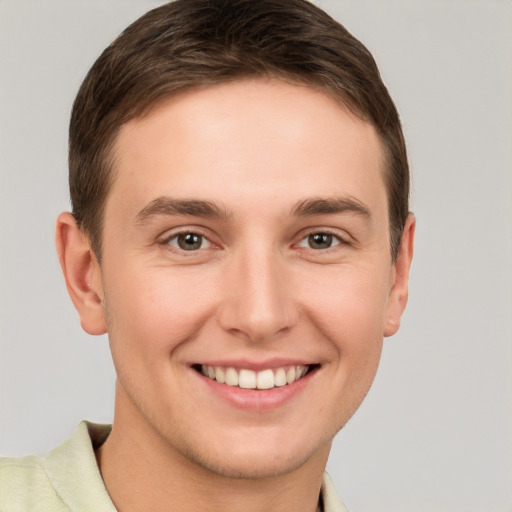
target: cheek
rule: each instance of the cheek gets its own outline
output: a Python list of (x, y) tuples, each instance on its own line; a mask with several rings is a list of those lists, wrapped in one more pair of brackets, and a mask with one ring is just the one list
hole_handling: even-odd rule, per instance
[(375, 272), (374, 268), (338, 269), (322, 277), (317, 276), (315, 286), (311, 287), (306, 301), (309, 314), (319, 328), (336, 346), (339, 352), (354, 351), (363, 351), (367, 348), (371, 349), (382, 342), (384, 321), (388, 294), (387, 290), (388, 284), (387, 279), (383, 278), (384, 273)]
[[(142, 272), (131, 271), (132, 279), (126, 280), (123, 276), (113, 274), (110, 286), (106, 286), (105, 295), (108, 329), (114, 356), (126, 357), (126, 353), (137, 354), (136, 358), (144, 360), (150, 365), (159, 362), (155, 356), (164, 353), (168, 354), (193, 337), (207, 317), (215, 298), (215, 287), (202, 276), (190, 276), (186, 273), (163, 268), (157, 268)], [(116, 286), (116, 277), (121, 282), (124, 286)], [(167, 361), (167, 357), (159, 360)]]

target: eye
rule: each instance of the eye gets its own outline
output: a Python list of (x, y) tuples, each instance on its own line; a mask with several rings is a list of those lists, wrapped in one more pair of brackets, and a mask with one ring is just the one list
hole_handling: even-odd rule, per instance
[(299, 247), (305, 247), (317, 250), (324, 250), (338, 245), (342, 242), (338, 237), (330, 233), (322, 232), (318, 232), (316, 233), (312, 233), (307, 236), (300, 241)]
[(166, 243), (170, 245), (185, 251), (194, 251), (211, 247), (211, 243), (203, 236), (199, 234), (192, 232), (183, 232), (175, 235), (168, 239)]

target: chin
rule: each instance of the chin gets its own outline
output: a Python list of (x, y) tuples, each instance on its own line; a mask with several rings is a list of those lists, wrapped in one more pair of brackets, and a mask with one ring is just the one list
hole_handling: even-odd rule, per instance
[(297, 470), (305, 464), (312, 457), (301, 454), (273, 454), (269, 455), (267, 450), (260, 450), (259, 453), (254, 453), (241, 449), (239, 453), (225, 453), (208, 457), (203, 454), (189, 454), (189, 458), (193, 460), (204, 469), (219, 476), (232, 479), (240, 479), (257, 480), (273, 478), (286, 475)]
[(246, 432), (245, 439), (236, 439), (236, 435), (227, 442), (221, 438), (216, 441), (212, 439), (191, 445), (180, 444), (181, 453), (191, 462), (207, 471), (226, 478), (258, 480), (279, 477), (295, 472), (310, 461), (314, 463), (315, 458), (325, 466), (330, 448), (331, 439), (322, 440), (317, 444), (308, 445), (300, 435), (290, 436), (267, 437), (255, 434), (251, 435)]

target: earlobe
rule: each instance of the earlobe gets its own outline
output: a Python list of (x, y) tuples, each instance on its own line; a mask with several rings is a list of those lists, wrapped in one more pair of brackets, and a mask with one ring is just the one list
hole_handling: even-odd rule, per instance
[(89, 239), (82, 230), (78, 227), (74, 218), (70, 213), (64, 212), (58, 216), (56, 227), (56, 246), (61, 267), (65, 280), (67, 289), (73, 303), (80, 317), (82, 327), (87, 333), (95, 335), (104, 334), (106, 330), (105, 313), (103, 299), (103, 289), (101, 277), (101, 268), (91, 247)]
[(383, 335), (387, 337), (394, 335), (398, 330), (400, 326), (400, 320), (407, 304), (408, 296), (408, 290), (409, 274), (413, 256), (415, 225), (415, 220), (414, 215), (409, 214), (403, 231), (400, 248), (393, 268), (394, 280), (389, 294)]

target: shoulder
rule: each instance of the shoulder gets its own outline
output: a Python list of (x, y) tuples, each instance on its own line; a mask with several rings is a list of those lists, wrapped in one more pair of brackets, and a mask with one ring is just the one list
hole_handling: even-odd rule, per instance
[(51, 510), (57, 512), (69, 510), (61, 501), (51, 483), (45, 470), (42, 458), (33, 456), (19, 458), (0, 458), (0, 512), (21, 512)]
[(115, 509), (104, 486), (94, 454), (94, 449), (104, 441), (110, 432), (110, 427), (82, 422), (73, 436), (43, 457), (31, 456), (19, 458), (0, 458), (0, 512), (68, 512), (73, 511), (90, 512), (99, 510), (113, 512)]

